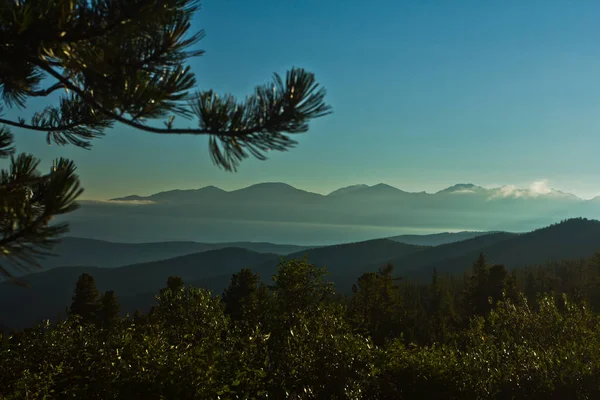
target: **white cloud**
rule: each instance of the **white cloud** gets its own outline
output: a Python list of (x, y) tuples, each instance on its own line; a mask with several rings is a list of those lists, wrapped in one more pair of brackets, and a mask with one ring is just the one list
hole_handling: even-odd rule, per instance
[(535, 196), (539, 195), (548, 194), (552, 192), (553, 191), (548, 185), (548, 179), (543, 179), (545, 180), (535, 181), (530, 185), (529, 190), (530, 194)]
[(521, 189), (514, 185), (506, 185), (493, 189), (494, 193), (488, 199), (499, 198), (506, 198), (510, 197), (517, 198), (529, 198), (554, 193), (554, 190), (549, 186), (549, 182), (547, 179), (543, 179), (532, 182), (527, 189)]

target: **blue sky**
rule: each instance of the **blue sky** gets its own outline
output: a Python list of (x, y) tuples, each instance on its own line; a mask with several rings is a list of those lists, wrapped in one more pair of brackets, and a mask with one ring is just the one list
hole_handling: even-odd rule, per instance
[[(195, 19), (195, 28), (204, 28), (207, 36), (199, 44), (207, 53), (191, 62), (201, 88), (243, 96), (257, 84), (269, 82), (273, 72), (283, 73), (293, 65), (309, 69), (328, 90), (328, 101), (334, 108), (334, 114), (312, 123), (309, 133), (298, 137), (300, 145), (288, 153), (272, 154), (268, 161), (247, 160), (236, 174), (227, 173), (212, 165), (207, 149), (207, 137), (172, 137), (155, 135), (118, 126), (87, 151), (71, 147), (48, 146), (40, 133), (16, 130), (18, 150), (35, 153), (48, 165), (53, 157), (66, 156), (76, 160), (86, 192), (84, 198), (102, 199), (134, 193), (144, 195), (175, 188), (197, 188), (212, 184), (229, 190), (263, 181), (282, 181), (304, 189), (325, 192), (351, 184), (384, 182), (406, 190), (433, 192), (461, 181), (488, 186), (511, 184), (525, 187), (536, 181), (547, 180), (550, 186), (588, 198), (600, 194), (600, 30), (597, 20), (600, 10), (599, 1), (452, 1), (264, 0), (260, 1), (206, 0)], [(45, 105), (40, 101), (31, 101), (31, 108)]]

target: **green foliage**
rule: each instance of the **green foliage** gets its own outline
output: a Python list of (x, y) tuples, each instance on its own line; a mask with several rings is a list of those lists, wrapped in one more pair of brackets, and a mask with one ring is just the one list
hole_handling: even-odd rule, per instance
[(474, 318), (469, 329), (461, 333), (454, 344), (426, 347), (407, 347), (398, 340), (387, 349), (382, 361), (378, 391), (383, 398), (401, 398), (468, 399), (494, 398), (507, 399), (529, 399), (596, 398), (600, 393), (600, 381), (597, 377), (600, 357), (600, 335), (598, 331), (598, 318), (583, 307), (564, 301), (562, 311), (552, 297), (541, 297), (539, 311), (533, 312), (525, 305), (516, 305), (511, 302), (502, 303), (487, 316)]
[(472, 273), (466, 286), (463, 299), (463, 308), (467, 317), (486, 315), (490, 310), (494, 308), (497, 302), (509, 297), (514, 301), (519, 299), (516, 286), (516, 279), (514, 275), (510, 275), (504, 265), (486, 265), (485, 257), (482, 253), (473, 266)]
[[(157, 304), (147, 316), (137, 312), (133, 318), (113, 318), (110, 323), (89, 324), (84, 311), (71, 313), (68, 319), (52, 325), (46, 322), (37, 327), (3, 336), (0, 341), (0, 398), (42, 398), (247, 399), (278, 398), (301, 399), (596, 399), (600, 394), (600, 316), (583, 300), (572, 299), (565, 294), (537, 294), (533, 305), (515, 287), (520, 273), (508, 273), (503, 266), (488, 266), (480, 260), (475, 265), (475, 272), (484, 276), (480, 287), (468, 285), (466, 289), (502, 299), (491, 304), (489, 310), (465, 319), (464, 327), (451, 321), (456, 317), (453, 307), (462, 301), (459, 294), (466, 291), (457, 280), (434, 273), (428, 286), (393, 279), (391, 265), (360, 277), (351, 299), (337, 297), (325, 277), (327, 271), (301, 259), (281, 263), (270, 287), (261, 285), (253, 271), (243, 270), (233, 276), (229, 287), (221, 297), (203, 289), (184, 286), (182, 279), (172, 276), (157, 296)], [(116, 296), (107, 291), (99, 302), (90, 275), (81, 277), (75, 290), (82, 304), (100, 304), (100, 317), (103, 309), (115, 309)], [(596, 258), (573, 264), (573, 268), (594, 271)], [(543, 286), (532, 277), (534, 288)]]
[[(74, 163), (62, 158), (55, 161), (52, 170), (46, 174), (42, 174), (38, 168), (40, 160), (29, 154), (21, 154), (17, 156), (11, 155), (9, 169), (0, 171), (0, 275), (14, 280), (14, 272), (19, 271), (28, 271), (31, 266), (40, 267), (38, 258), (50, 254), (49, 251), (59, 236), (68, 230), (66, 224), (50, 224), (53, 217), (76, 209), (75, 200), (82, 192)], [(0, 126), (0, 159), (12, 153), (12, 137), (6, 128)]]
[(314, 310), (334, 294), (333, 283), (325, 281), (325, 276), (327, 273), (325, 268), (319, 268), (312, 264), (308, 263), (306, 259), (302, 260), (293, 259), (289, 261), (280, 263), (277, 274), (273, 276), (274, 285), (273, 290), (277, 311), (281, 313), (284, 319), (281, 322), (292, 320), (297, 313), (302, 311), (309, 312)]
[(400, 290), (392, 278), (393, 266), (389, 264), (375, 273), (367, 273), (362, 275), (352, 289), (353, 295), (350, 304), (350, 319), (357, 330), (370, 336), (376, 344), (381, 345), (384, 341), (398, 336), (401, 330), (400, 326), (404, 317)]
[(231, 282), (228, 288), (226, 288), (223, 294), (223, 301), (225, 305), (225, 312), (233, 321), (246, 326), (251, 329), (256, 328), (265, 318), (264, 314), (269, 308), (268, 302), (270, 301), (267, 287), (260, 282), (260, 277), (249, 269), (242, 269), (240, 272), (232, 275)]

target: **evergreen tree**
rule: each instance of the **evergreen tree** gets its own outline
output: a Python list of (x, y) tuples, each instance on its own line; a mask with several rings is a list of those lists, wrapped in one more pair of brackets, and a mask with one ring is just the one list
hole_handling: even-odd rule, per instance
[(484, 254), (482, 252), (474, 263), (473, 262), (472, 272), (468, 279), (463, 297), (463, 309), (467, 317), (470, 317), (474, 315), (484, 315), (489, 308), (489, 295), (487, 291), (488, 275), (489, 271), (486, 267), (487, 262)]
[(317, 267), (313, 264), (309, 263), (306, 259), (300, 260), (294, 260), (280, 263), (277, 274), (273, 278), (274, 283), (273, 290), (279, 306), (287, 312), (292, 314), (302, 310), (311, 311), (334, 295), (333, 283), (325, 280), (326, 273), (326, 269)]
[[(324, 102), (325, 92), (316, 81), (313, 74), (301, 68), (292, 68), (283, 78), (275, 74), (273, 83), (257, 87), (253, 94), (240, 101), (229, 95), (218, 96), (213, 90), (197, 91), (195, 76), (187, 63), (192, 58), (202, 55), (203, 51), (195, 47), (204, 32), (190, 32), (192, 18), (199, 7), (198, 0), (130, 0), (108, 1), (68, 0), (0, 0), (0, 34), (2, 38), (0, 49), (0, 157), (6, 158), (14, 154), (13, 138), (9, 126), (44, 134), (48, 143), (90, 148), (93, 140), (102, 136), (117, 123), (144, 132), (173, 136), (186, 135), (208, 135), (210, 154), (214, 163), (228, 171), (235, 171), (241, 161), (251, 156), (264, 160), (268, 151), (286, 151), (297, 144), (289, 135), (308, 131), (310, 120), (330, 114), (331, 108)], [(66, 231), (66, 225), (48, 226), (52, 216), (72, 211), (81, 192), (73, 163), (61, 158), (49, 174), (42, 174), (36, 169), (39, 161), (29, 154), (11, 158), (11, 167), (0, 175), (0, 253), (19, 268), (28, 269), (37, 264), (36, 257), (49, 250), (58, 236)], [(30, 98), (48, 98), (53, 95), (51, 104), (27, 118), (17, 115)], [(196, 127), (177, 126), (176, 117), (195, 121)], [(12, 277), (11, 268), (6, 263), (0, 266), (0, 274)], [(151, 120), (163, 120), (163, 127)]]
[(238, 273), (232, 275), (230, 284), (225, 290), (222, 297), (225, 304), (225, 313), (237, 322), (243, 321), (244, 324), (252, 328), (256, 326), (262, 318), (262, 314), (265, 310), (268, 290), (266, 286), (260, 282), (260, 278), (249, 269), (244, 268)]
[(403, 315), (403, 311), (399, 287), (395, 284), (392, 276), (393, 268), (392, 264), (388, 264), (376, 273), (364, 273), (352, 287), (353, 295), (350, 304), (350, 317), (356, 329), (368, 333), (376, 344), (382, 344), (385, 340), (399, 336), (401, 330), (400, 326)]
[(79, 278), (76, 285), (70, 309), (70, 313), (79, 316), (83, 322), (89, 323), (93, 323), (97, 322), (99, 307), (99, 293), (96, 287), (94, 279), (91, 275), (84, 273)]
[(533, 271), (528, 271), (526, 277), (525, 281), (524, 294), (527, 300), (529, 307), (533, 307), (536, 302), (536, 298), (537, 294), (535, 277)]
[(176, 292), (184, 288), (184, 283), (181, 277), (175, 276), (169, 276), (167, 280), (167, 288), (173, 292)]
[(517, 287), (516, 278), (514, 274), (509, 274), (505, 266), (497, 264), (489, 266), (485, 265), (485, 258), (482, 253), (474, 264), (472, 269), (473, 273), (468, 282), (465, 290), (463, 294), (463, 305), (465, 313), (467, 317), (485, 315), (496, 306), (499, 301), (509, 299), (516, 303), (521, 302), (521, 297)]
[(453, 325), (456, 321), (453, 300), (447, 285), (440, 278), (435, 268), (432, 275), (432, 281), (429, 288), (429, 302), (427, 310), (427, 317), (429, 329), (427, 340), (430, 342), (444, 342), (448, 337)]
[(120, 317), (120, 305), (117, 297), (113, 291), (106, 291), (102, 297), (99, 306), (99, 321), (103, 327), (110, 327), (115, 325), (119, 321)]

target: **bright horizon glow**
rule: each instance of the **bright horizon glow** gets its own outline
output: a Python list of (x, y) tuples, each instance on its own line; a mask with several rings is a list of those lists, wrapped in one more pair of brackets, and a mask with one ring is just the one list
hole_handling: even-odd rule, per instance
[[(370, 185), (382, 182), (410, 192), (435, 192), (458, 183), (527, 188), (542, 191), (550, 187), (587, 199), (600, 195), (600, 74), (600, 24), (600, 1), (582, 0), (574, 3), (552, 0), (486, 2), (467, 0), (460, 2), (404, 2), (382, 0), (365, 7), (364, 1), (242, 2), (230, 0), (205, 0), (193, 23), (193, 30), (205, 29), (207, 36), (198, 45), (207, 53), (188, 64), (197, 75), (198, 89), (211, 89), (243, 98), (258, 84), (269, 82), (273, 72), (283, 74), (293, 66), (307, 68), (328, 91), (327, 99), (335, 113), (311, 123), (309, 133), (296, 136), (300, 145), (286, 153), (272, 153), (268, 161), (246, 160), (235, 175), (213, 167), (208, 152), (207, 137), (165, 136), (136, 131), (118, 124), (88, 151), (69, 146), (46, 146), (44, 134), (12, 128), (18, 150), (40, 156), (43, 168), (51, 166), (52, 158), (63, 156), (75, 160), (85, 191), (81, 199), (106, 199), (135, 194), (145, 195), (173, 189), (199, 188), (213, 185), (229, 190), (261, 182), (284, 182), (299, 188), (322, 194), (361, 182)], [(26, 111), (4, 109), (6, 117), (28, 116), (55, 100), (34, 98)]]

